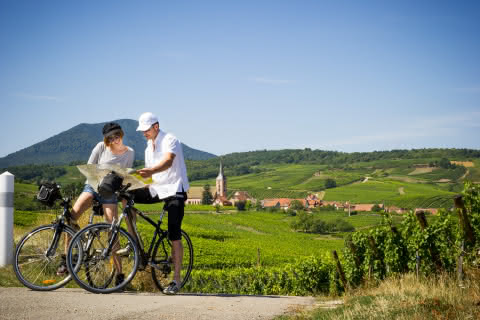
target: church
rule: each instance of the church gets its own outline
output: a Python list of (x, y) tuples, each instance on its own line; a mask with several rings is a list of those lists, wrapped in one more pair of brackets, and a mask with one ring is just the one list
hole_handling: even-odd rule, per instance
[(223, 168), (223, 164), (221, 161), (220, 164), (219, 174), (216, 179), (216, 189), (214, 197), (213, 205), (217, 205), (218, 204), (224, 206), (231, 206), (232, 202), (228, 201), (227, 196), (227, 181)]
[[(254, 204), (257, 200), (253, 198), (245, 191), (238, 191), (234, 192), (230, 199), (228, 198), (227, 187), (227, 179), (225, 175), (224, 170), (223, 164), (221, 161), (220, 164), (219, 173), (216, 179), (215, 193), (212, 195), (213, 201), (213, 205), (230, 206), (234, 205), (237, 201), (250, 201)], [(188, 198), (186, 204), (201, 204), (203, 191), (203, 187), (190, 187), (188, 194)]]

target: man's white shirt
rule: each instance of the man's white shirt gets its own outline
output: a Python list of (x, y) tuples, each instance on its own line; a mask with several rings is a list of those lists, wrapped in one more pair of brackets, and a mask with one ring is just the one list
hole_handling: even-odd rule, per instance
[(170, 133), (166, 133), (160, 130), (155, 140), (156, 141), (148, 140), (145, 152), (145, 165), (147, 168), (151, 168), (158, 164), (164, 157), (166, 153), (173, 153), (175, 156), (171, 167), (164, 171), (152, 175), (153, 184), (151, 184), (149, 189), (152, 197), (158, 196), (161, 200), (174, 195), (178, 192), (187, 192), (189, 185), (182, 147), (178, 139)]

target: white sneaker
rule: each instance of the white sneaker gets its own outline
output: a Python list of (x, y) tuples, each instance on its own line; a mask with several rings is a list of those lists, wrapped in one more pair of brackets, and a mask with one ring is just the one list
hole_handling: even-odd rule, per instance
[(163, 293), (169, 295), (174, 295), (178, 293), (180, 289), (176, 281), (174, 279), (169, 285), (168, 287), (163, 290)]
[(130, 243), (128, 243), (125, 248), (122, 248), (116, 251), (116, 254), (122, 256), (128, 256), (129, 254), (132, 250)]

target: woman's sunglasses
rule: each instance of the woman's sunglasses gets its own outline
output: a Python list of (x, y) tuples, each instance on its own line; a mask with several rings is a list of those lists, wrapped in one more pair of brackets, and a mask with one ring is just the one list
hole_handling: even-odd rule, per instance
[(113, 135), (109, 137), (108, 136), (107, 141), (110, 143), (116, 140), (116, 139), (120, 139), (122, 137), (119, 135)]

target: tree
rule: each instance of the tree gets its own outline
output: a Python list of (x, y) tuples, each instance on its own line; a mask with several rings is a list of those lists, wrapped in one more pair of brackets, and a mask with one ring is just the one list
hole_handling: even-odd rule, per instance
[(202, 201), (201, 203), (205, 205), (209, 205), (212, 204), (213, 200), (212, 193), (211, 195), (210, 189), (210, 185), (208, 184), (206, 184), (202, 193)]
[(297, 211), (302, 210), (306, 209), (305, 208), (301, 201), (297, 200), (292, 200), (290, 203), (289, 209)]
[(314, 219), (312, 215), (304, 211), (300, 211), (297, 215), (297, 219), (293, 221), (291, 226), (296, 230), (300, 230), (304, 232), (310, 232), (312, 227), (314, 223)]
[(238, 211), (245, 211), (246, 205), (246, 201), (239, 201), (235, 202), (235, 207), (236, 207)]
[(337, 185), (335, 180), (330, 178), (328, 178), (327, 180), (326, 178), (325, 184), (325, 188), (327, 189), (331, 188), (335, 188)]

